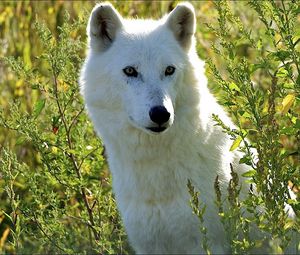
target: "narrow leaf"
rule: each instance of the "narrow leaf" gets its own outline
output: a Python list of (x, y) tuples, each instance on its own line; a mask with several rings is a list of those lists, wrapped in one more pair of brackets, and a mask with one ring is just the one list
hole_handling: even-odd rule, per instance
[(238, 136), (233, 142), (230, 148), (230, 151), (234, 151), (240, 144), (242, 140), (242, 137), (240, 136)]
[(295, 100), (295, 95), (291, 94), (287, 95), (283, 100), (282, 103), (282, 107), (281, 112), (283, 115), (286, 114), (293, 104)]
[(300, 130), (300, 119), (297, 119), (295, 124), (294, 127), (295, 128)]
[(35, 118), (37, 118), (45, 106), (46, 99), (45, 101), (45, 99), (41, 99), (37, 101), (34, 107), (34, 109), (33, 114)]
[(252, 177), (256, 175), (256, 171), (252, 169), (253, 170), (250, 170), (242, 174), (243, 177)]
[(300, 85), (300, 73), (297, 78), (296, 83), (299, 87)]
[(239, 92), (240, 92), (240, 88), (234, 83), (232, 81), (229, 85), (229, 89), (232, 91), (235, 90)]
[(276, 75), (276, 77), (278, 77), (283, 78), (288, 76), (288, 72), (285, 68), (281, 67), (278, 71)]

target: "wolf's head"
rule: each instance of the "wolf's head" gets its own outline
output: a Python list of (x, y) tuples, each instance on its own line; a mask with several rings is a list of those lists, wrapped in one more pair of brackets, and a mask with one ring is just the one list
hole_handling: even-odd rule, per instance
[(87, 30), (89, 41), (89, 53), (81, 74), (81, 89), (91, 116), (99, 114), (98, 118), (102, 118), (101, 122), (115, 122), (111, 125), (127, 123), (132, 126), (148, 133), (160, 133), (172, 126), (176, 114), (176, 99), (182, 87), (189, 84), (182, 84), (187, 67), (189, 51), (193, 48), (193, 39), (195, 31), (195, 14), (192, 5), (185, 3), (180, 4), (170, 13), (159, 21), (147, 20), (124, 20), (111, 4), (105, 3), (96, 5), (90, 16)]

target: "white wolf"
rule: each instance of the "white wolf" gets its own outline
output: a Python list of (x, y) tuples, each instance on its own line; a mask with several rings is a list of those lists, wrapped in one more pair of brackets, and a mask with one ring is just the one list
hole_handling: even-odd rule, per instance
[(230, 252), (215, 204), (214, 180), (218, 174), (221, 185), (227, 186), (230, 178), (230, 162), (234, 162), (235, 155), (228, 151), (232, 142), (214, 123), (211, 117), (213, 113), (218, 115), (228, 126), (234, 126), (208, 90), (203, 63), (196, 54), (194, 39), (195, 27), (195, 14), (192, 5), (188, 3), (181, 3), (168, 15), (160, 20), (131, 20), (123, 19), (113, 6), (107, 3), (96, 5), (91, 14), (87, 30), (89, 41), (88, 55), (82, 69), (80, 81), (82, 94), (85, 100), (86, 107), (98, 133), (102, 138), (107, 150), (108, 160), (113, 179), (113, 188), (118, 206), (131, 244), (137, 253), (202, 253), (198, 219), (193, 215), (189, 202), (190, 197), (187, 187), (188, 178), (200, 190), (202, 199), (207, 206), (204, 223), (208, 229), (208, 237), (212, 242), (212, 253), (226, 253)]

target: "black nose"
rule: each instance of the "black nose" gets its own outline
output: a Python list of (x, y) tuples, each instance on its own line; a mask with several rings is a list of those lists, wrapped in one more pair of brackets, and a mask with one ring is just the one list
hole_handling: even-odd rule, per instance
[(155, 106), (150, 109), (149, 114), (151, 120), (159, 125), (161, 125), (169, 120), (170, 116), (170, 114), (164, 106)]

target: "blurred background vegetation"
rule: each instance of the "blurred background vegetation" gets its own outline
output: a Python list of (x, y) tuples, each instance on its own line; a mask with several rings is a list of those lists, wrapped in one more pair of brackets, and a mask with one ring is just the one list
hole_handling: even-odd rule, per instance
[[(94, 252), (127, 253), (131, 251), (127, 243), (125, 234), (116, 209), (110, 187), (110, 179), (101, 143), (94, 133), (93, 128), (82, 109), (83, 103), (78, 93), (77, 74), (84, 58), (86, 38), (85, 29), (88, 16), (96, 1), (1, 1), (0, 6), (0, 102), (2, 121), (0, 128), (0, 148), (1, 152), (0, 173), (0, 253), (49, 253)], [(198, 52), (199, 56), (204, 59), (210, 58), (224, 77), (229, 77), (221, 54), (217, 54), (212, 47), (213, 43), (220, 43), (216, 34), (211, 31), (206, 24), (213, 26), (217, 24), (219, 15), (212, 1), (192, 1), (196, 9)], [(124, 17), (159, 18), (173, 9), (178, 1), (164, 1), (110, 1)], [(264, 26), (253, 9), (244, 1), (229, 2), (230, 10), (238, 16), (246, 28), (250, 28), (254, 34), (264, 36)], [(280, 143), (284, 151), (297, 152), (290, 159), (294, 165), (299, 165), (299, 138), (286, 132), (280, 136)], [(235, 53), (254, 63), (257, 57), (249, 42), (240, 40)], [(73, 124), (78, 125), (70, 137), (67, 129), (62, 131), (64, 122), (56, 103), (60, 100), (70, 100), (71, 104), (65, 104), (65, 123), (73, 128)], [(69, 67), (61, 66), (61, 71), (50, 65), (52, 52), (59, 54), (61, 62), (64, 58), (71, 63)], [(255, 77), (259, 90), (267, 91), (269, 87), (268, 76), (261, 71)], [(222, 100), (224, 92), (214, 81), (212, 74), (208, 72), (210, 89)], [(84, 162), (78, 173), (75, 163), (74, 172), (66, 170), (74, 162)], [(229, 40), (239, 40), (239, 30), (233, 30)], [(296, 36), (300, 37), (300, 18), (298, 14), (296, 30)], [(62, 28), (66, 22), (72, 24), (75, 20), (76, 26)], [(69, 139), (82, 145), (71, 145), (65, 142)], [(246, 118), (242, 120), (244, 126), (252, 126)], [(53, 78), (59, 93), (56, 99)], [(3, 58), (10, 56), (19, 61), (9, 60)], [(38, 141), (45, 143), (43, 147), (37, 145)], [(58, 52), (57, 45), (66, 52)], [(36, 20), (50, 29), (37, 24)], [(60, 45), (60, 41), (65, 43), (64, 48)], [(40, 39), (48, 35), (50, 39)], [(52, 50), (44, 50), (49, 46)], [(92, 220), (91, 212), (95, 214)]]
[[(62, 26), (64, 14), (66, 10), (70, 15), (71, 19), (82, 19), (85, 24), (90, 11), (96, 2), (74, 1), (44, 1), (40, 3), (33, 1), (9, 1), (0, 3), (0, 57), (11, 56), (22, 59), (28, 68), (32, 68), (32, 62), (36, 62), (36, 57), (42, 53), (43, 49), (36, 30), (34, 24), (36, 20), (44, 21), (51, 31), (57, 36), (58, 31), (58, 27)], [(37, 99), (38, 95), (36, 91), (27, 86), (25, 81), (16, 77), (10, 68), (1, 61), (0, 66), (0, 77), (1, 91), (0, 104), (3, 109), (9, 109), (9, 103), (16, 100), (20, 101), (20, 109), (32, 112), (34, 103)], [(216, 36), (207, 29), (205, 23), (212, 24), (216, 23), (217, 19), (217, 12), (213, 5), (213, 1), (191, 1), (195, 6), (197, 13), (197, 27), (198, 53), (203, 59), (212, 58), (219, 68), (221, 72), (227, 68), (221, 65), (222, 61), (220, 56), (216, 55), (211, 48), (212, 43), (216, 41)], [(172, 10), (178, 1), (111, 1), (124, 17), (159, 18), (163, 15)], [(263, 25), (258, 21), (252, 10), (248, 7), (246, 3), (236, 2), (230, 4), (235, 12), (239, 12), (240, 17), (246, 26), (258, 29)], [(6, 144), (18, 151), (18, 157), (22, 160), (26, 160), (28, 153), (30, 153), (30, 148), (25, 146), (16, 146), (16, 140), (13, 134), (7, 130), (1, 129), (0, 136), (1, 145)], [(251, 54), (249, 45), (245, 44), (240, 44), (238, 50), (240, 54), (249, 58), (256, 57)], [(74, 31), (70, 36), (75, 37), (79, 36), (84, 43), (86, 39), (85, 25), (82, 25), (78, 31)], [(30, 158), (27, 163), (35, 165), (34, 158)], [(210, 83), (210, 87), (217, 92), (217, 87)], [(85, 50), (81, 50), (80, 57), (84, 57)], [(232, 35), (233, 38), (237, 35)]]

